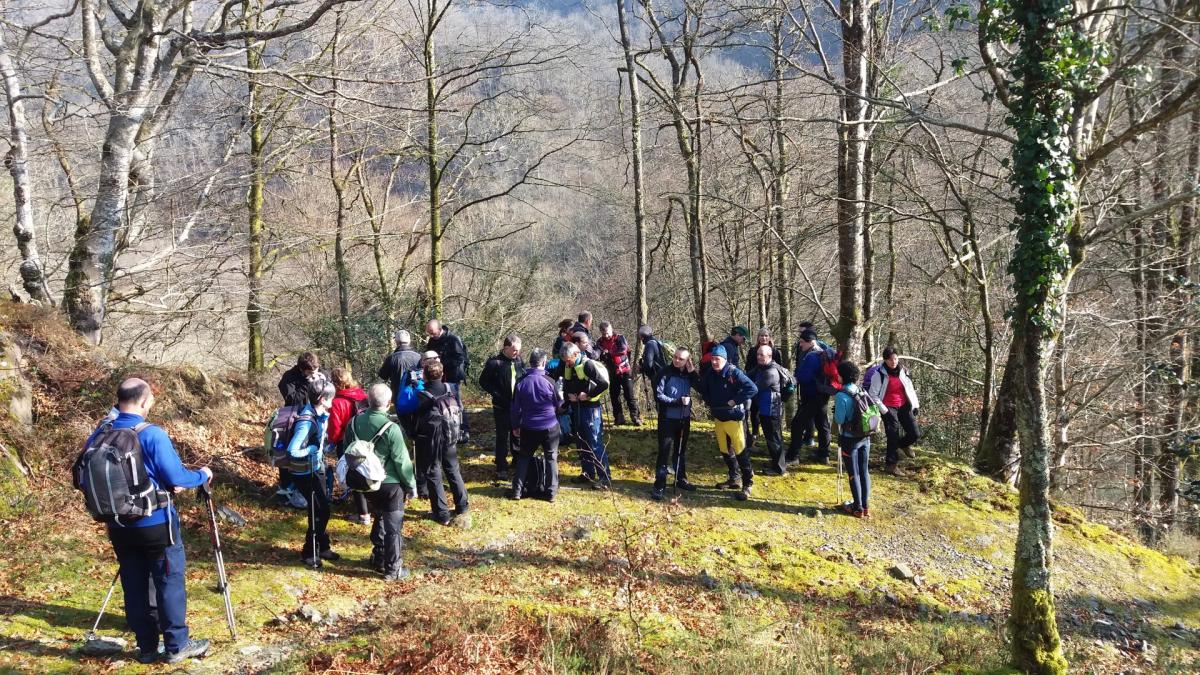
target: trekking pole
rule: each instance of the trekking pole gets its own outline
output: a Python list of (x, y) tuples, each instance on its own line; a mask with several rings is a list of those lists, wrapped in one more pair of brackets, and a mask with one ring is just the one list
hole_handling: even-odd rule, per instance
[(120, 567), (118, 569), (104, 599), (95, 622), (92, 628), (85, 636), (85, 640), (88, 641), (95, 639), (98, 626), (106, 610), (108, 604), (112, 596), (120, 576)]
[(680, 477), (680, 469), (683, 459), (683, 453), (685, 452), (687, 435), (682, 425), (678, 433), (678, 443), (676, 444), (675, 473), (673, 483), (673, 497), (678, 497), (678, 489)]
[(218, 579), (218, 587), (223, 596), (226, 619), (232, 640), (236, 642), (238, 638), (235, 622), (230, 590), (226, 573), (219, 533), (219, 528), (210, 488), (207, 482), (201, 485), (200, 491), (208, 509), (211, 531), (211, 536)]
[(838, 470), (836, 483), (837, 497), (837, 504), (838, 508), (841, 508), (843, 504), (841, 488), (842, 488), (842, 472), (843, 466), (841, 449), (840, 446), (837, 450), (838, 463)]

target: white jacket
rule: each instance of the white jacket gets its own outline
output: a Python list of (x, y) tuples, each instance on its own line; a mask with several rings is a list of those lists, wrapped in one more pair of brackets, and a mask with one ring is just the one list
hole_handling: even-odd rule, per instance
[[(873, 374), (868, 384), (868, 393), (882, 402), (885, 395), (890, 377), (885, 366), (877, 369)], [(919, 407), (919, 400), (911, 378), (906, 368), (900, 365), (899, 376), (907, 399), (915, 412)]]

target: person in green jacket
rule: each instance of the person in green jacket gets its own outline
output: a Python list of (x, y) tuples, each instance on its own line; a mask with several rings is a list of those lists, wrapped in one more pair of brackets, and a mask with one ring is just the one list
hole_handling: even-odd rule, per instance
[(353, 418), (343, 439), (343, 450), (356, 440), (374, 440), (373, 448), (384, 468), (386, 477), (377, 491), (368, 493), (372, 508), (373, 524), (370, 537), (373, 545), (371, 560), (373, 567), (388, 581), (397, 581), (408, 576), (402, 565), (402, 527), (405, 505), (416, 496), (416, 484), (413, 466), (400, 427), (390, 419), (386, 412), (392, 401), (393, 393), (388, 384), (378, 383), (371, 386), (368, 392), (369, 409)]

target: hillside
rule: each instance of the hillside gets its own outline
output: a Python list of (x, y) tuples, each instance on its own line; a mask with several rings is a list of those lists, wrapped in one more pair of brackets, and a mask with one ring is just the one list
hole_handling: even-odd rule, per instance
[[(385, 586), (368, 568), (366, 530), (336, 513), (330, 531), (343, 560), (314, 573), (297, 565), (304, 513), (264, 506), (271, 472), (255, 452), (274, 389), (239, 376), (217, 377), (192, 369), (161, 369), (108, 360), (82, 346), (52, 315), (33, 308), (1, 304), (0, 327), (24, 353), (23, 374), (32, 387), (36, 427), (30, 432), (8, 417), (0, 422), (0, 443), (18, 450), (32, 471), (27, 489), (11, 471), (1, 475), (0, 568), (0, 669), (19, 671), (149, 672), (168, 668), (139, 666), (131, 658), (89, 659), (76, 653), (115, 571), (111, 550), (69, 486), (66, 466), (94, 419), (104, 414), (116, 381), (130, 373), (145, 373), (160, 389), (154, 419), (168, 430), (188, 463), (209, 463), (217, 470), (216, 497), (246, 518), (245, 526), (222, 525), (241, 639), (232, 645), (225, 629), (203, 510), (191, 496), (180, 499), (189, 556), (189, 616), (194, 635), (215, 639), (214, 652), (187, 672), (680, 672), (1002, 672), (1005, 611), (1015, 529), (1015, 495), (925, 447), (907, 480), (875, 473), (871, 521), (836, 514), (836, 467), (809, 467), (782, 478), (757, 477), (753, 501), (737, 502), (710, 488), (661, 505), (647, 499), (655, 434), (650, 428), (610, 433), (615, 479), (611, 494), (564, 487), (556, 503), (504, 500), (504, 486), (492, 484), (490, 460), (477, 445), (464, 452), (475, 525), (465, 530), (440, 527), (418, 504), (407, 513), (405, 562), (415, 574), (406, 582)], [(1066, 654), (1078, 672), (1194, 672), (1200, 669), (1200, 571), (1062, 509), (1057, 509), (1056, 587)], [(719, 463), (710, 434), (702, 425), (693, 432), (691, 478), (700, 485), (716, 483)], [(124, 634), (119, 589), (100, 628), (111, 636)], [(562, 464), (564, 476), (574, 475), (575, 457), (568, 453)]]

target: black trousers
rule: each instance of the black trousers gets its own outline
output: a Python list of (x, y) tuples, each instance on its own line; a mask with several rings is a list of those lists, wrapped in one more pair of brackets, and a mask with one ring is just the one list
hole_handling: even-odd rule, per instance
[(443, 522), (449, 519), (450, 513), (442, 477), (449, 481), (455, 507), (453, 511), (457, 514), (466, 513), (469, 509), (467, 489), (462, 477), (455, 444), (447, 444), (440, 438), (417, 437), (417, 456), (423, 458), (424, 473), (418, 482), (424, 482), (431, 504), (431, 511), (434, 519)]
[(417, 486), (417, 496), (421, 499), (428, 499), (428, 494), (423, 477), (426, 471), (422, 454), (416, 451), (416, 414), (411, 414), (397, 415), (407, 445), (413, 453), (414, 468)]
[(690, 435), (690, 418), (670, 419), (663, 416), (658, 419), (658, 448), (654, 489), (659, 490), (665, 489), (669, 473), (669, 467), (674, 466), (676, 472), (675, 481), (677, 485), (682, 482), (686, 482), (686, 453), (687, 445)]
[(770, 458), (769, 466), (777, 470), (781, 473), (786, 473), (787, 459), (784, 451), (782, 437), (782, 426), (783, 420), (782, 416), (774, 417), (759, 415), (758, 419)]
[(622, 398), (625, 398), (625, 405), (633, 422), (640, 422), (640, 413), (634, 391), (632, 372), (618, 375), (611, 370), (609, 370), (610, 380), (610, 388), (613, 410), (614, 423), (620, 425), (625, 424), (625, 418), (622, 406)]
[[(304, 475), (292, 475), (297, 489), (309, 502), (308, 515), (308, 525), (302, 551), (302, 557), (308, 559), (315, 557), (319, 552), (328, 550), (332, 547), (327, 531), (330, 514), (330, 505), (329, 496), (326, 490), (326, 480), (323, 473), (312, 473)], [(314, 552), (314, 540), (317, 547)]]
[(383, 568), (385, 574), (400, 569), (402, 565), (402, 551), (403, 545), (402, 530), (404, 511), (404, 488), (399, 484), (383, 484), (378, 491), (370, 494), (372, 511), (374, 517), (370, 537), (373, 546), (371, 558), (376, 565)]
[(899, 451), (916, 443), (919, 438), (919, 428), (910, 403), (905, 403), (901, 408), (891, 409), (883, 417), (886, 439), (885, 463), (890, 466), (899, 463)]
[(792, 436), (788, 453), (788, 461), (798, 460), (801, 447), (807, 443), (809, 439), (808, 429), (815, 429), (816, 433), (818, 448), (813, 454), (813, 458), (819, 460), (828, 460), (830, 448), (830, 421), (828, 411), (829, 396), (818, 394), (809, 397), (802, 397), (799, 402), (797, 412), (792, 421)]
[[(561, 433), (557, 424), (550, 429), (542, 430), (521, 429), (518, 452), (515, 458), (515, 469), (512, 479), (513, 496), (520, 497), (530, 493), (543, 490), (547, 498), (554, 498), (559, 488), (559, 476), (557, 458)], [(529, 484), (529, 470), (534, 458), (534, 453), (541, 447), (545, 461), (545, 486)]]
[(510, 451), (515, 461), (517, 450), (517, 444), (512, 434), (509, 409), (493, 406), (493, 415), (495, 427), (495, 465), (498, 471), (504, 471), (508, 470)]

